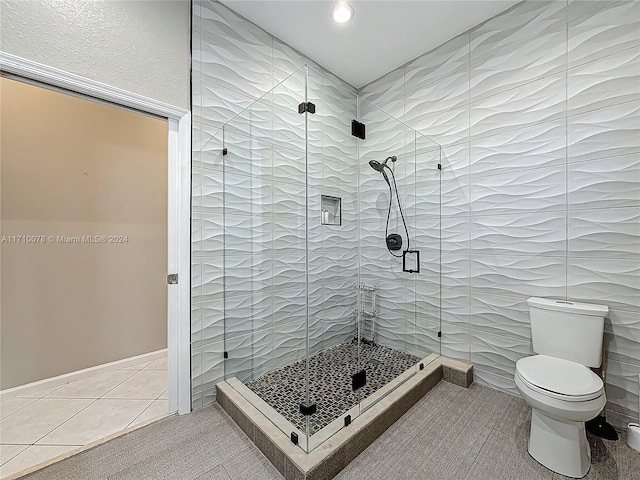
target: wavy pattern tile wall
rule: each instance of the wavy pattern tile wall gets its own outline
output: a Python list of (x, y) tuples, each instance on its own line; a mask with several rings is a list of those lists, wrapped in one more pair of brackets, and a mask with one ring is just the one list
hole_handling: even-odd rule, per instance
[(640, 2), (612, 1), (526, 1), (455, 38), (360, 90), (362, 96), (443, 145), (443, 269), (442, 354), (474, 362), (477, 381), (517, 395), (512, 376), (516, 360), (532, 352), (526, 298), (535, 295), (602, 303), (611, 308), (605, 331), (610, 357), (607, 375), (608, 417), (621, 425), (638, 417), (640, 358), (640, 85)]
[[(341, 88), (320, 83), (321, 92), (342, 110), (338, 116), (344, 124), (347, 110), (356, 108), (353, 88), (279, 40), (215, 1), (193, 0), (192, 51), (193, 168), (192, 187), (192, 406), (197, 408), (212, 402), (215, 397), (215, 384), (224, 377), (224, 292), (226, 283), (227, 299), (228, 347), (241, 353), (253, 349), (253, 360), (247, 363), (240, 354), (226, 365), (240, 376), (259, 373), (295, 356), (303, 342), (298, 323), (305, 305), (300, 301), (305, 291), (296, 275), (302, 257), (291, 252), (304, 252), (304, 165), (299, 162), (302, 126), (302, 117), (292, 110), (301, 100), (300, 84), (292, 79), (251, 110), (254, 138), (268, 132), (270, 141), (257, 145), (242, 137), (248, 118), (240, 116), (233, 123), (238, 127), (228, 134), (227, 142), (235, 144), (225, 161), (227, 177), (223, 178), (222, 126), (305, 64), (315, 66)], [(332, 291), (333, 284), (319, 286), (320, 293), (331, 299), (331, 306), (321, 303), (324, 339), (331, 337), (335, 341), (344, 336), (344, 328), (331, 330), (326, 324), (340, 306), (340, 296)], [(342, 126), (327, 120), (323, 130), (326, 140), (342, 148), (323, 153), (335, 159), (352, 153), (343, 150), (346, 144), (336, 133)], [(346, 182), (357, 185), (355, 178), (347, 178), (337, 167), (331, 172), (326, 161), (326, 190), (336, 194)], [(224, 278), (223, 184), (227, 189), (227, 258), (231, 273)], [(331, 242), (354, 241), (357, 228), (346, 228), (336, 237), (327, 237), (320, 246), (329, 250)], [(328, 256), (326, 268), (352, 260)], [(273, 321), (279, 322), (279, 336), (273, 336)], [(252, 211), (247, 210), (245, 198), (252, 198)], [(351, 92), (350, 104), (345, 93), (338, 99), (339, 91)], [(259, 333), (247, 333), (258, 326)], [(353, 189), (343, 197), (353, 196)]]

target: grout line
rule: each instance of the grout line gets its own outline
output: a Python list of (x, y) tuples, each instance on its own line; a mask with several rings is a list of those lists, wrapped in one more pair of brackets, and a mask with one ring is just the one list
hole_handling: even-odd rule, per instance
[[(131, 379), (142, 370), (137, 370), (139, 371), (130, 371), (133, 373), (130, 375), (125, 379), (98, 397), (100, 399), (105, 398), (105, 396), (116, 388), (120, 386)], [(125, 370), (117, 370), (120, 371), (127, 371)]]
[(28, 449), (30, 445), (16, 444), (11, 444), (9, 445), (24, 446), (24, 448), (17, 453), (13, 455), (5, 460), (0, 461), (0, 466), (2, 466), (9, 462), (11, 460), (24, 452)]
[[(28, 404), (9, 414), (2, 418), (1, 421), (4, 421), (11, 416), (29, 406), (33, 404), (37, 401), (44, 397), (35, 398), (31, 397), (13, 397), (16, 398), (26, 398), (33, 399), (33, 401)], [(0, 441), (0, 444), (4, 444), (4, 443)]]
[(92, 402), (91, 402), (84, 407), (79, 410), (74, 414), (70, 417), (49, 431), (33, 443), (32, 446), (37, 444), (37, 443), (55, 430), (63, 425), (93, 404), (97, 402), (97, 398)]
[(566, 0), (565, 9), (566, 9), (565, 26), (565, 64), (564, 68), (565, 76), (565, 113), (564, 117), (565, 123), (565, 159), (564, 164), (565, 186), (564, 192), (565, 200), (565, 213), (564, 217), (565, 222), (564, 253), (564, 274), (565, 278), (564, 293), (564, 299), (568, 300), (569, 282), (568, 274), (569, 266), (569, 101), (569, 10), (569, 0)]
[(124, 429), (131, 427), (134, 423), (140, 416), (144, 414), (144, 412), (148, 410), (154, 402), (154, 400), (152, 400), (147, 407), (145, 407), (143, 411), (138, 414), (132, 421), (128, 423), (126, 427)]

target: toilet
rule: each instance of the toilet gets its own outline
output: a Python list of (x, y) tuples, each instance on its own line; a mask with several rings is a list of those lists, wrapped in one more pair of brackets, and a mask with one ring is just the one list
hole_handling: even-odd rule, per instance
[(516, 364), (515, 383), (526, 403), (532, 407), (531, 425), (528, 448), (530, 455), (545, 467), (560, 474), (575, 478), (583, 478), (590, 468), (591, 452), (586, 438), (584, 422), (595, 418), (605, 406), (606, 400), (603, 382), (589, 367), (599, 367), (601, 363), (604, 323), (608, 310), (606, 306), (532, 297), (527, 300), (529, 307), (533, 350), (537, 355), (522, 358)]

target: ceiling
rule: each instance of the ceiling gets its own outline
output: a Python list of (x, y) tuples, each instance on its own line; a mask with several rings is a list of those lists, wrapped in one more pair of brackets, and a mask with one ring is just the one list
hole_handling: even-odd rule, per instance
[(299, 51), (357, 88), (367, 84), (476, 25), (509, 8), (521, 0), (353, 0), (349, 2), (355, 10), (355, 15), (349, 23), (341, 25), (334, 22), (330, 16), (331, 7), (338, 2), (327, 0), (221, 0), (225, 5)]

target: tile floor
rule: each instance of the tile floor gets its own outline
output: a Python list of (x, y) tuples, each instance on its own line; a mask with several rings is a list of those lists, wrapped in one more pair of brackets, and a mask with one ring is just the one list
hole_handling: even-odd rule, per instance
[[(337, 476), (335, 480), (570, 480), (543, 467), (528, 455), (527, 448), (530, 409), (522, 399), (475, 384), (466, 389), (442, 381), (376, 440)], [(282, 476), (218, 405), (214, 404), (186, 415), (169, 417), (64, 460), (28, 476), (23, 480), (282, 480)], [(592, 468), (583, 480), (640, 480), (640, 453), (634, 452), (626, 445), (624, 436), (615, 443), (588, 435), (592, 450)]]
[(167, 391), (167, 357), (127, 367), (120, 370), (97, 374), (91, 377), (35, 392), (0, 401), (0, 478), (4, 478), (45, 461), (81, 447), (135, 425), (167, 414), (168, 408)]

